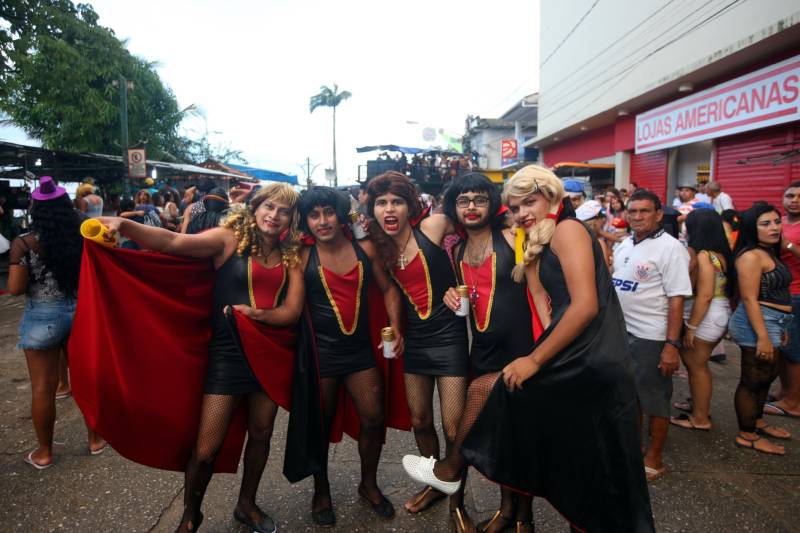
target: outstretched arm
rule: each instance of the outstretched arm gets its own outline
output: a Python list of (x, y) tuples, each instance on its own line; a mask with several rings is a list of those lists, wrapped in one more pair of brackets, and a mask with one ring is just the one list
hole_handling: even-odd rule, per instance
[(214, 258), (221, 257), (227, 248), (232, 249), (235, 245), (234, 237), (231, 231), (221, 228), (215, 228), (197, 235), (175, 233), (166, 229), (149, 226), (119, 217), (99, 217), (98, 220), (110, 229), (112, 234), (118, 232), (131, 239), (147, 249), (174, 255), (197, 258)]

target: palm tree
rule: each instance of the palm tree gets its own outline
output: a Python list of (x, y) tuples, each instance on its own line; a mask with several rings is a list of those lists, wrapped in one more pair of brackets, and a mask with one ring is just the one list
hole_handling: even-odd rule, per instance
[(318, 107), (332, 107), (333, 129), (333, 159), (334, 181), (334, 187), (338, 185), (338, 178), (336, 152), (336, 108), (343, 100), (347, 99), (353, 95), (348, 91), (338, 92), (338, 85), (333, 84), (333, 89), (323, 85), (319, 93), (310, 98), (310, 112), (312, 113)]

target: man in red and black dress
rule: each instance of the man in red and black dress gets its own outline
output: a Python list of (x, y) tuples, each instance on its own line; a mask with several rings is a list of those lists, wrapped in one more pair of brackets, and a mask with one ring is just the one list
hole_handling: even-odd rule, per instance
[[(376, 360), (377, 337), (373, 331), (387, 325), (382, 306), (386, 309), (389, 324), (396, 332), (395, 356), (400, 355), (402, 348), (399, 325), (402, 318), (400, 293), (390, 279), (371, 242), (354, 240), (347, 225), (350, 203), (344, 195), (330, 187), (315, 187), (304, 193), (299, 203), (300, 227), (306, 234), (306, 244), (301, 255), (305, 281), (307, 315), (317, 351), (324, 416), (324, 435), (337, 439), (336, 430), (331, 431), (338, 409), (341, 414), (340, 396), (342, 385), (353, 402), (359, 423), (351, 434), (357, 437), (361, 466), (361, 482), (357, 491), (381, 518), (394, 517), (394, 506), (386, 499), (377, 485), (376, 474), (383, 442), (385, 425), (398, 426), (391, 410), (391, 402), (384, 401), (384, 390), (392, 387), (384, 378), (390, 376), (389, 362)], [(325, 439), (321, 472), (315, 475), (315, 486), (312, 504), (312, 520), (320, 526), (334, 526), (335, 520), (327, 471), (328, 439)], [(370, 297), (370, 286), (374, 282), (384, 299)], [(405, 410), (405, 399), (401, 397), (399, 403)], [(402, 369), (398, 368), (397, 375), (400, 381)], [(371, 299), (374, 308), (369, 309)]]
[[(468, 287), (470, 298), (470, 324), (472, 335), (470, 362), (473, 377), (500, 371), (513, 360), (532, 351), (534, 342), (531, 312), (525, 284), (517, 283), (512, 279), (512, 271), (515, 265), (514, 234), (505, 224), (505, 213), (497, 187), (485, 176), (477, 173), (470, 173), (456, 180), (447, 191), (443, 202), (444, 213), (459, 225), (463, 239), (453, 250), (455, 268), (459, 283)], [(477, 525), (479, 531), (498, 532), (515, 525), (517, 531), (529, 531), (533, 528), (532, 497), (501, 487), (501, 505), (491, 518)], [(444, 302), (452, 309), (457, 309), (460, 298), (454, 287), (445, 294)]]

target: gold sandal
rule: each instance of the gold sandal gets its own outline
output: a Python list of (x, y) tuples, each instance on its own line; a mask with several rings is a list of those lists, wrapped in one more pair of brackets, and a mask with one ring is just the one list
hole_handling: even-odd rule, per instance
[(502, 520), (507, 524), (499, 531), (503, 531), (509, 528), (513, 521), (513, 519), (506, 516), (502, 514), (501, 510), (497, 510), (494, 514), (491, 519), (479, 525), (480, 531), (483, 533), (487, 532), (492, 525), (498, 520)]
[(456, 528), (457, 533), (465, 532), (469, 531), (466, 526), (465, 519), (469, 520), (469, 516), (467, 515), (466, 511), (462, 511), (462, 507), (457, 507), (449, 512)]

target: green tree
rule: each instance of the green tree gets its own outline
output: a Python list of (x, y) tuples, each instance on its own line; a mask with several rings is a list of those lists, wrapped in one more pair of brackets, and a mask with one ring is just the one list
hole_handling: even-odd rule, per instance
[(186, 144), (178, 133), (178, 127), (188, 110), (179, 109), (175, 96), (163, 83), (155, 70), (155, 65), (131, 54), (111, 30), (97, 24), (98, 16), (90, 6), (82, 4), (74, 5), (69, 0), (10, 0), (3, 8), (3, 17), (10, 30), (5, 40), (0, 41), (0, 51), (3, 69), (0, 75), (0, 109), (31, 136), (39, 138), (46, 147), (80, 152), (119, 153), (121, 149), (119, 142), (120, 121), (118, 103), (118, 90), (112, 83), (122, 75), (135, 84), (128, 96), (128, 131), (132, 145), (144, 144), (153, 159), (186, 160)]
[(337, 156), (336, 158), (336, 109), (341, 102), (353, 96), (349, 91), (338, 92), (338, 85), (334, 84), (332, 89), (327, 86), (321, 86), (320, 92), (310, 98), (310, 112), (312, 113), (317, 107), (332, 107), (333, 137), (333, 159), (334, 181), (334, 186), (338, 186)]

